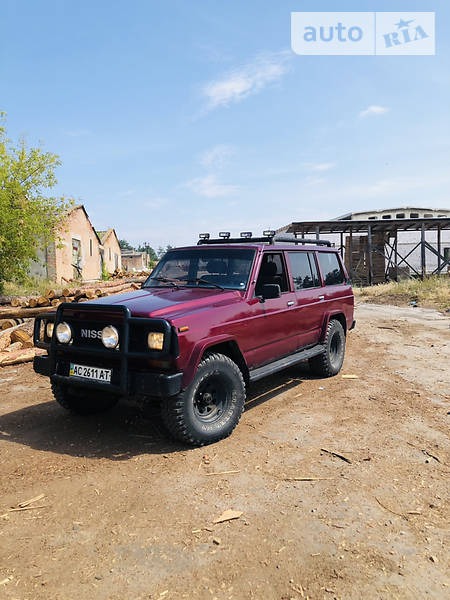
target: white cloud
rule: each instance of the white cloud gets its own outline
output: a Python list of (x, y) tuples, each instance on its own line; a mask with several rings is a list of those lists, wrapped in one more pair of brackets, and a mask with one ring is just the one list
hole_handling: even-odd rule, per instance
[(360, 118), (365, 118), (371, 116), (377, 116), (385, 114), (390, 111), (390, 108), (388, 107), (377, 105), (370, 105), (365, 109), (360, 112), (359, 115)]
[(221, 144), (223, 145), (217, 145), (207, 150), (201, 155), (200, 159), (200, 163), (205, 167), (209, 168), (213, 167), (218, 168), (222, 168), (227, 162), (230, 157), (234, 154), (234, 150), (232, 146)]
[(270, 84), (280, 80), (283, 75), (288, 71), (288, 60), (291, 53), (283, 52), (267, 54), (258, 56), (253, 61), (233, 70), (219, 78), (204, 85), (202, 92), (207, 102), (207, 109), (213, 109), (239, 102), (251, 95), (259, 92)]
[(326, 182), (326, 178), (320, 177), (318, 177), (308, 176), (304, 182), (306, 186), (313, 186), (320, 185)]
[(117, 194), (120, 197), (131, 197), (135, 195), (136, 194), (136, 190), (132, 188), (131, 188)]
[(303, 167), (308, 170), (310, 171), (317, 172), (323, 172), (328, 171), (336, 167), (336, 163), (332, 162), (324, 162), (322, 163), (304, 163)]
[(184, 185), (189, 188), (195, 193), (201, 196), (209, 198), (223, 197), (231, 195), (238, 191), (238, 186), (221, 183), (215, 175), (210, 174), (203, 177), (199, 177), (191, 180)]
[(160, 197), (153, 197), (146, 199), (142, 202), (142, 206), (149, 209), (156, 210), (168, 204), (168, 200), (166, 198)]

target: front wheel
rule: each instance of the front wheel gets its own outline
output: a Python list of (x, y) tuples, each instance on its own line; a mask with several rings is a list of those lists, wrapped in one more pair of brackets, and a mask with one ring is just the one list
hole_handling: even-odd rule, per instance
[(54, 398), (62, 407), (76, 414), (83, 415), (90, 415), (105, 412), (113, 407), (118, 401), (117, 396), (111, 396), (104, 391), (88, 390), (67, 386), (57, 383), (52, 382), (51, 386)]
[(239, 367), (227, 356), (220, 354), (211, 354), (202, 360), (190, 385), (182, 392), (176, 396), (162, 399), (162, 418), (167, 428), (173, 437), (194, 446), (200, 446), (212, 443), (229, 436), (238, 423), (244, 407), (245, 397), (245, 383)]
[(323, 377), (330, 377), (336, 375), (341, 369), (343, 363), (345, 352), (345, 346), (346, 338), (343, 326), (338, 320), (334, 319), (329, 321), (324, 341), (325, 352), (309, 360), (309, 364), (311, 369), (314, 373)]

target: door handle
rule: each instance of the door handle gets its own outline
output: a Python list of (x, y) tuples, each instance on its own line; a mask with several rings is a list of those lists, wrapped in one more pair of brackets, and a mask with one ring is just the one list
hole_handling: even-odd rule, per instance
[(319, 295), (318, 298), (320, 301), (325, 299), (325, 296), (323, 295)]
[(288, 301), (287, 304), (288, 307), (290, 307), (294, 305), (294, 301)]

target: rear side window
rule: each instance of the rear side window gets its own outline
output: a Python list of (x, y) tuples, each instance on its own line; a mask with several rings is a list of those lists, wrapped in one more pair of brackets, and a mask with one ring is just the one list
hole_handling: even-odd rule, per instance
[(317, 268), (313, 253), (307, 252), (289, 252), (289, 258), (294, 285), (295, 290), (300, 290), (319, 286), (320, 284)]
[(340, 284), (344, 282), (344, 274), (342, 270), (337, 256), (335, 253), (327, 252), (318, 252), (318, 257), (320, 266), (324, 279), (325, 285), (333, 285)]

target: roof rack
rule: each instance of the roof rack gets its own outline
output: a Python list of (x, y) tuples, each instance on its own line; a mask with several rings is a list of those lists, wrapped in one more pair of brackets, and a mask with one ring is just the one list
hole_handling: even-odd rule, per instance
[(282, 235), (282, 234), (275, 237), (274, 240), (276, 242), (290, 243), (299, 244), (309, 244), (325, 246), (331, 247), (332, 245), (331, 241), (323, 239), (297, 237), (294, 235), (288, 235), (290, 234)]
[(247, 235), (242, 235), (238, 238), (231, 238), (229, 232), (221, 232), (219, 238), (211, 238), (208, 233), (201, 233), (197, 245), (220, 244), (267, 243), (268, 244), (273, 245), (277, 242), (299, 244), (308, 244), (332, 247), (332, 243), (328, 240), (298, 237), (294, 235), (278, 235), (274, 232), (270, 230), (270, 235), (264, 235), (260, 237), (253, 237), (250, 232), (243, 232)]
[(215, 244), (235, 244), (258, 243), (266, 243), (273, 244), (273, 238), (268, 236), (263, 236), (261, 237), (254, 237), (242, 238), (244, 237), (236, 238), (205, 238), (199, 239), (197, 243), (198, 245)]

